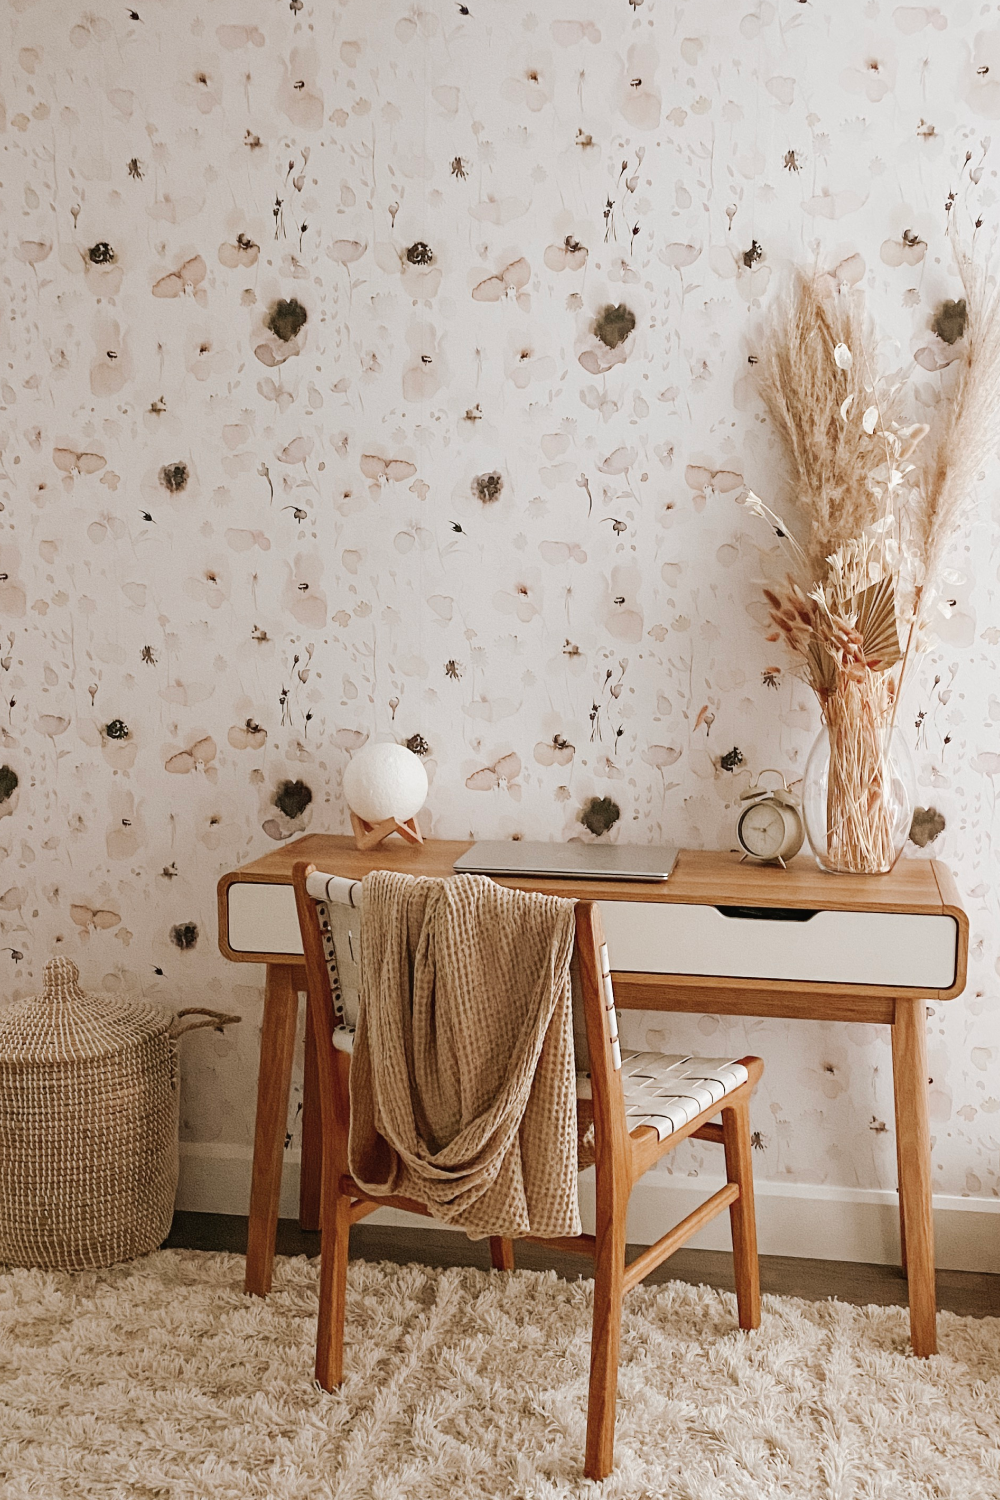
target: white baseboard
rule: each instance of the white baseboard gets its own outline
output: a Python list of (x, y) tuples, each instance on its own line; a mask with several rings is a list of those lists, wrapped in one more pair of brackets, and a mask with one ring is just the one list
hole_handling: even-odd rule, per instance
[[(899, 1258), (898, 1215), (894, 1191), (756, 1181), (759, 1250), (763, 1254), (897, 1265)], [(939, 1195), (934, 1198), (937, 1267), (946, 1269), (1000, 1273), (1000, 1200)], [(213, 1143), (181, 1145), (181, 1175), (176, 1207), (183, 1210), (236, 1214), (247, 1214), (251, 1155), (249, 1147)], [(650, 1244), (721, 1184), (721, 1180), (699, 1178), (696, 1186), (654, 1173), (635, 1187), (630, 1204), (627, 1234), (631, 1243)], [(298, 1153), (286, 1153), (280, 1208), (281, 1217), (296, 1218), (298, 1210)], [(688, 1242), (694, 1248), (730, 1250), (728, 1215), (721, 1216)], [(580, 1176), (581, 1210), (586, 1229), (593, 1231), (593, 1169)], [(427, 1220), (392, 1209), (381, 1209), (368, 1221), (427, 1228)]]

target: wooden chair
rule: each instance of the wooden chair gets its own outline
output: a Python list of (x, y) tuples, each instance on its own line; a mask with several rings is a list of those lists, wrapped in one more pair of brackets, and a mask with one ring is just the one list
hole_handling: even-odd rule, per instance
[[(702, 1061), (620, 1050), (608, 957), (597, 904), (576, 903), (576, 954), (591, 1074), (578, 1081), (580, 1119), (593, 1118), (596, 1179), (596, 1235), (535, 1241), (559, 1250), (583, 1253), (594, 1260), (594, 1306), (585, 1466), (586, 1477), (600, 1481), (612, 1470), (622, 1302), (624, 1295), (727, 1206), (730, 1213), (739, 1326), (746, 1331), (760, 1326), (760, 1301), (748, 1104), (764, 1065), (759, 1058)], [(333, 930), (346, 916), (333, 908), (360, 904), (361, 883), (322, 874), (302, 861), (294, 867), (294, 885), (304, 950), (308, 992), (307, 1022), (315, 1037), (322, 1130), (322, 1242), (316, 1380), (328, 1391), (342, 1382), (346, 1287), (350, 1226), (385, 1204), (426, 1215), (426, 1207), (409, 1199), (367, 1196), (351, 1177), (348, 1167), (350, 1053), (353, 1029), (342, 968), (356, 963), (358, 926), (342, 941), (339, 968)], [(689, 1137), (724, 1145), (727, 1184), (663, 1237), (626, 1264), (626, 1213), (632, 1186), (669, 1151)], [(491, 1261), (496, 1270), (514, 1270), (514, 1244), (510, 1239), (490, 1239)], [(721, 1113), (722, 1125), (710, 1122)]]

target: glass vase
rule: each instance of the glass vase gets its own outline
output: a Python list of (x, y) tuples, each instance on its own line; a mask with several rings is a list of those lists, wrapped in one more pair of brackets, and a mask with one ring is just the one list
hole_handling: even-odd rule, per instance
[(808, 839), (820, 868), (833, 873), (873, 875), (888, 873), (900, 857), (910, 832), (914, 797), (914, 773), (907, 745), (882, 703), (872, 702), (870, 694), (852, 688), (832, 694), (824, 706), (825, 723), (810, 752), (803, 782), (802, 803)]

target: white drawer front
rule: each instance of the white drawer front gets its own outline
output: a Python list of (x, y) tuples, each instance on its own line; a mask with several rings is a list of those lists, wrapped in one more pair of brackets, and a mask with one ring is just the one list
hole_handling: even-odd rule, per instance
[(294, 891), (291, 886), (244, 882), (237, 882), (230, 886), (228, 892), (229, 945), (235, 952), (302, 955), (303, 951)]
[[(713, 906), (618, 901), (599, 903), (614, 971), (643, 972), (939, 989), (948, 989), (955, 980), (958, 924), (950, 916), (818, 911), (806, 922), (726, 916)], [(292, 887), (249, 882), (230, 885), (228, 896), (230, 946), (235, 952), (301, 955), (302, 948)]]
[(957, 922), (950, 916), (857, 912), (818, 911), (806, 921), (726, 916), (714, 906), (618, 901), (600, 903), (613, 970), (642, 972), (938, 989), (948, 989), (956, 980)]

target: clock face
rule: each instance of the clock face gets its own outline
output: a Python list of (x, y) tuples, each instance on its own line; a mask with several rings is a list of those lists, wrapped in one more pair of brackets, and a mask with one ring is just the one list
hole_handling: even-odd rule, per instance
[(744, 848), (753, 856), (764, 859), (776, 858), (785, 840), (785, 820), (779, 807), (769, 800), (754, 805), (742, 813), (738, 823), (738, 836)]

